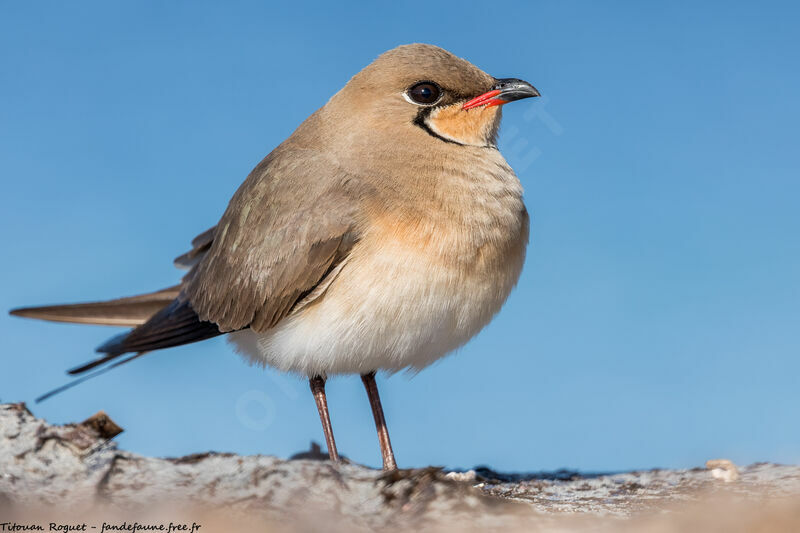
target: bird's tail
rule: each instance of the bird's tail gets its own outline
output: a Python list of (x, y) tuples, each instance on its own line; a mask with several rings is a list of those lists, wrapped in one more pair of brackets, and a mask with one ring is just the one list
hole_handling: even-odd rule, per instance
[(188, 304), (179, 300), (180, 285), (151, 293), (102, 302), (23, 308), (12, 310), (11, 315), (60, 322), (119, 326), (131, 326), (135, 328), (112, 338), (96, 349), (102, 356), (68, 371), (70, 375), (84, 375), (39, 397), (36, 401), (41, 401), (139, 357), (150, 351), (181, 345), (213, 337), (222, 334), (214, 323), (201, 321)]
[(180, 291), (180, 285), (171, 287), (154, 292), (140, 295), (99, 302), (21, 308), (10, 311), (10, 315), (59, 322), (134, 327), (143, 324), (153, 316), (174, 301)]

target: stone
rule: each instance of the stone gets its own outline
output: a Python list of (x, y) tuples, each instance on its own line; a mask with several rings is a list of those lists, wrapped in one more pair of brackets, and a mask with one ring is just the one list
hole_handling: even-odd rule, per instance
[(107, 522), (173, 520), (177, 517), (207, 525), (200, 533), (216, 531), (262, 531), (265, 523), (280, 531), (481, 530), (638, 531), (642, 530), (683, 531), (695, 524), (731, 522), (725, 531), (747, 531), (736, 528), (754, 524), (769, 532), (769, 524), (800, 529), (800, 467), (762, 463), (738, 468), (728, 460), (712, 460), (703, 468), (589, 474), (572, 471), (521, 473), (501, 473), (484, 466), (462, 472), (427, 467), (386, 473), (349, 462), (331, 465), (317, 445), (288, 459), (209, 452), (177, 458), (150, 458), (119, 449), (112, 438), (123, 430), (103, 411), (80, 423), (55, 426), (35, 417), (24, 404), (0, 404), (0, 523), (50, 524), (55, 516), (68, 520)]

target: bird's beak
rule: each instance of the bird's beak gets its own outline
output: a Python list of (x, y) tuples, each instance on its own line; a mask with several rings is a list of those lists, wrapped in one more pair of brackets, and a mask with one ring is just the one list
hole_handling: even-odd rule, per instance
[(530, 97), (538, 97), (540, 94), (537, 89), (527, 82), (519, 79), (512, 78), (496, 79), (496, 83), (491, 90), (476, 97), (463, 104), (462, 109), (466, 110), (481, 106), (490, 107), (500, 105), (517, 100)]

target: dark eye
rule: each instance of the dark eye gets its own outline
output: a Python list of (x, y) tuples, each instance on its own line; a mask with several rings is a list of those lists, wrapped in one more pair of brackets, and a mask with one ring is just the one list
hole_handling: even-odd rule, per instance
[(436, 103), (442, 95), (442, 91), (439, 86), (432, 82), (420, 82), (410, 87), (407, 91), (407, 95), (412, 102), (423, 105), (430, 105)]

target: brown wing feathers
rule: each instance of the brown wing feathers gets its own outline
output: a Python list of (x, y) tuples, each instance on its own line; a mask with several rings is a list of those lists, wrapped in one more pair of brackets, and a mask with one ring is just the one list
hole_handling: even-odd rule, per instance
[[(222, 334), (216, 324), (201, 321), (186, 302), (175, 299), (172, 303), (157, 313), (144, 324), (127, 333), (115, 336), (99, 347), (97, 351), (106, 355), (67, 371), (71, 375), (86, 374), (79, 378), (46, 393), (37, 398), (37, 403), (71, 388), (87, 380), (98, 376), (112, 369), (127, 363), (150, 351), (196, 342), (217, 336)], [(133, 354), (88, 374), (85, 373), (113, 360), (118, 359), (128, 353)]]
[(318, 152), (284, 146), (278, 148), (256, 167), (235, 194), (216, 228), (213, 243), (202, 259), (185, 278), (184, 293), (201, 319), (214, 322), (225, 332), (247, 327), (261, 333), (274, 326), (289, 313), (299, 298), (309, 293), (332, 268), (344, 259), (357, 239), (356, 224), (361, 182), (344, 172), (328, 157)]
[(176, 299), (168, 306), (160, 311), (144, 324), (134, 329), (130, 333), (114, 337), (96, 350), (107, 355), (67, 371), (72, 375), (83, 373), (127, 353), (152, 351), (196, 342), (217, 336), (222, 334), (216, 324), (200, 321), (187, 302)]
[(188, 252), (176, 258), (174, 261), (175, 266), (179, 268), (189, 269), (202, 259), (205, 254), (210, 248), (213, 242), (216, 231), (216, 227), (212, 227), (193, 239), (191, 243), (193, 248)]
[[(240, 329), (251, 328), (259, 332), (274, 326), (297, 306), (301, 307), (321, 296), (341, 268), (357, 238), (355, 226), (358, 191), (354, 188), (357, 181), (341, 172), (331, 160), (307, 149), (289, 153), (279, 148), (258, 165), (234, 196), (219, 224), (198, 236), (192, 243), (194, 249), (176, 259), (176, 265), (191, 268), (180, 285), (149, 294), (104, 302), (12, 310), (15, 315), (56, 321), (137, 326), (129, 332), (113, 338), (97, 349), (103, 356), (68, 371), (73, 375), (96, 371), (44, 395), (43, 399), (136, 358), (147, 352), (195, 342)], [(98, 367), (116, 359), (120, 360), (102, 368)]]

